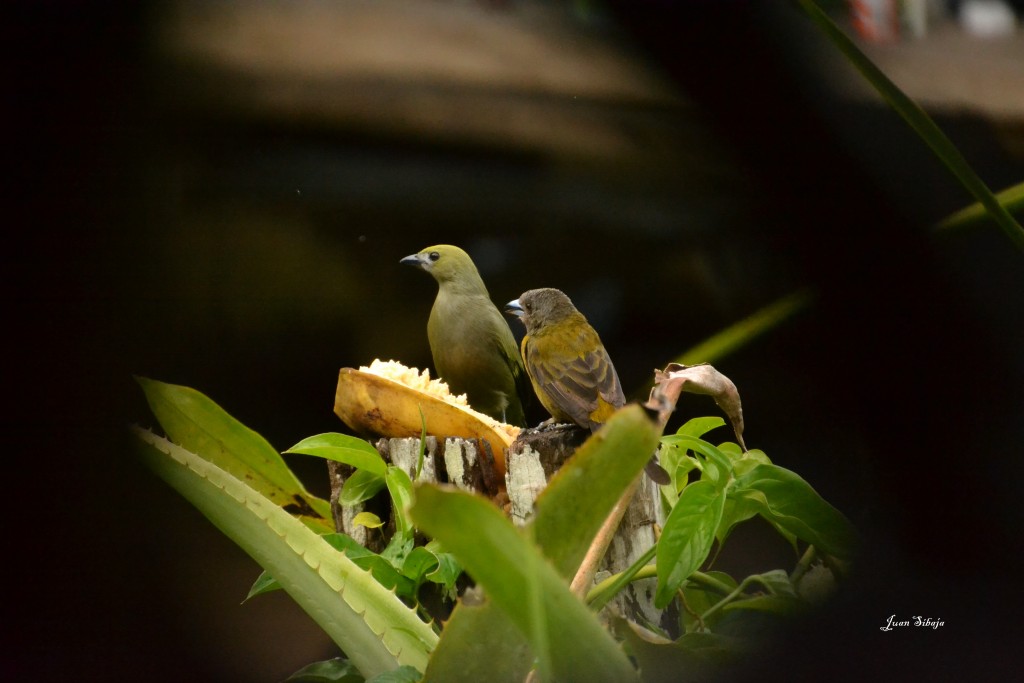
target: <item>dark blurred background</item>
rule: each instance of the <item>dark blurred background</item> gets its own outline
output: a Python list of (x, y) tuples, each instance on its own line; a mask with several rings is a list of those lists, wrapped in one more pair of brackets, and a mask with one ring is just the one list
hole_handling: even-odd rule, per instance
[[(313, 622), (280, 593), (240, 605), (259, 567), (132, 458), (127, 425), (155, 426), (133, 374), (196, 387), (282, 450), (308, 435), (344, 428), (331, 413), (337, 370), (379, 358), (430, 365), (424, 327), (436, 286), (397, 260), (432, 243), (455, 243), (469, 250), (499, 304), (537, 285), (563, 288), (599, 330), (626, 386), (642, 392), (654, 369), (727, 325), (798, 289), (813, 291), (813, 304), (772, 332), (715, 364), (741, 388), (749, 443), (804, 477), (865, 532), (865, 552), (849, 582), (823, 610), (800, 622), (749, 672), (761, 679), (890, 679), (905, 675), (992, 679), (1008, 667), (1016, 646), (1015, 578), (1024, 409), (1024, 256), (992, 225), (939, 235), (930, 226), (971, 200), (896, 116), (871, 94), (791, 2), (565, 2), (457, 0), (277, 3), (183, 1), (166, 3), (16, 3), (6, 8), (8, 193), (15, 210), (4, 239), (8, 353), (7, 474), (8, 655), (0, 665), (6, 680), (275, 681), (336, 650)], [(917, 96), (993, 190), (1024, 181), (1024, 44), (1019, 35), (987, 40), (968, 35), (934, 2), (927, 36), (863, 46), (913, 96)], [(793, 559), (752, 542), (744, 562), (752, 571), (792, 565)], [(891, 615), (943, 618), (943, 628), (879, 632)], [(288, 459), (312, 490), (327, 494), (323, 462)], [(679, 419), (716, 413), (710, 401), (695, 396), (682, 402)], [(844, 3), (824, 3), (848, 27)]]

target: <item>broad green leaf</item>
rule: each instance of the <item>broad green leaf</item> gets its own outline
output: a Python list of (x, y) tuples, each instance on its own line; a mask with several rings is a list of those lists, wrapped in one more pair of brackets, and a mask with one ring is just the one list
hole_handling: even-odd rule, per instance
[(416, 683), (421, 680), (422, 674), (415, 668), (408, 666), (403, 666), (392, 671), (380, 674), (366, 681), (366, 683)]
[(284, 683), (364, 683), (364, 678), (349, 660), (342, 658), (334, 658), (334, 659), (313, 663), (292, 674)]
[(710, 552), (723, 511), (725, 499), (725, 493), (709, 481), (703, 480), (688, 485), (680, 495), (679, 500), (666, 520), (658, 546), (656, 557), (658, 580), (655, 604), (659, 609), (666, 607), (686, 578), (700, 567)]
[(280, 454), (260, 435), (231, 416), (213, 401), (194, 389), (141, 377), (137, 377), (151, 409), (170, 441), (199, 456), (242, 481), (279, 506), (302, 519), (320, 534), (333, 531), (329, 502), (310, 494), (287, 466)]
[(360, 525), (368, 528), (375, 529), (382, 527), (384, 523), (382, 521), (377, 515), (371, 512), (364, 511), (356, 514), (352, 519), (352, 523), (356, 525)]
[(960, 182), (978, 201), (1017, 247), (1024, 250), (1024, 229), (1000, 203), (955, 146), (921, 107), (905, 94), (877, 67), (813, 0), (797, 0), (805, 12), (887, 102), (895, 110)]
[(659, 428), (638, 405), (630, 405), (616, 412), (602, 428), (585, 442), (551, 480), (536, 502), (536, 512), (530, 528), (534, 539), (545, 555), (563, 576), (572, 578), (598, 530), (627, 487), (637, 477), (656, 449), (659, 436)]
[(617, 619), (616, 630), (624, 640), (630, 652), (640, 666), (641, 680), (645, 683), (683, 683), (728, 680), (722, 675), (727, 671), (725, 667), (736, 659), (736, 655), (741, 652), (741, 643), (736, 639), (712, 633), (687, 633), (674, 642), (658, 636), (625, 619)]
[(738, 611), (752, 611), (763, 612), (786, 616), (806, 611), (808, 607), (807, 603), (795, 596), (789, 596), (768, 594), (733, 601), (724, 606), (722, 612), (727, 613)]
[(350, 507), (366, 501), (373, 497), (386, 486), (384, 477), (366, 470), (356, 470), (345, 482), (339, 495), (339, 505)]
[(740, 494), (745, 491), (756, 492), (763, 496), (765, 508), (762, 514), (769, 520), (824, 552), (846, 560), (850, 559), (855, 549), (857, 538), (857, 532), (843, 514), (828, 503), (804, 480), (796, 473), (776, 465), (759, 465), (735, 480), (735, 493)]
[(533, 664), (534, 659), (524, 636), (513, 624), (507, 615), (490, 601), (479, 604), (470, 604), (466, 595), (456, 606), (450, 618), (446, 623), (438, 644), (428, 664), (423, 683), (452, 683), (461, 681), (495, 683), (523, 683)]
[(671, 436), (664, 437), (663, 441), (676, 446), (683, 450), (688, 450), (705, 457), (705, 462), (710, 463), (711, 467), (702, 467), (703, 476), (702, 480), (712, 480), (720, 489), (728, 483), (732, 465), (728, 457), (717, 448), (704, 440), (683, 434), (678, 434)]
[(780, 569), (773, 570), (749, 577), (748, 580), (755, 581), (768, 590), (770, 594), (786, 597), (797, 597), (797, 593), (793, 586), (788, 574), (785, 570)]
[(438, 566), (426, 576), (429, 580), (442, 586), (447, 590), (454, 590), (456, 581), (462, 572), (462, 568), (452, 554), (444, 551), (442, 545), (436, 541), (432, 540), (423, 546), (434, 555), (438, 562)]
[(707, 433), (717, 428), (725, 425), (725, 420), (717, 416), (702, 417), (692, 418), (679, 427), (676, 434), (699, 439), (703, 438)]
[(412, 517), (420, 529), (438, 540), (455, 555), (488, 596), (526, 637), (537, 660), (541, 681), (566, 680), (622, 682), (636, 679), (636, 674), (623, 652), (584, 604), (570, 592), (565, 580), (526, 537), (488, 500), (463, 492), (424, 484), (417, 488), (416, 502), (411, 509)]
[(304, 439), (284, 452), (289, 453), (300, 454), (323, 458), (339, 462), (380, 475), (384, 475), (387, 466), (377, 450), (365, 440), (355, 437), (338, 433), (325, 433)]
[(772, 464), (767, 455), (762, 451), (757, 449), (753, 449), (745, 452), (737, 459), (733, 459), (733, 472), (734, 476), (739, 476), (749, 471), (758, 465), (763, 464)]
[(714, 533), (720, 547), (725, 543), (735, 526), (756, 516), (764, 510), (764, 503), (742, 495), (735, 495), (730, 491), (726, 498), (721, 519), (718, 527)]
[(363, 569), (273, 502), (243, 482), (210, 462), (146, 430), (134, 429), (140, 443), (140, 456), (151, 469), (195, 506), (216, 526), (270, 573), (292, 597), (331, 637), (365, 676), (373, 676), (406, 664), (422, 669), (438, 639), (429, 626)]
[(431, 552), (422, 546), (414, 548), (407, 556), (401, 568), (401, 573), (418, 585), (426, 578), (426, 575), (435, 570), (439, 564), (437, 557)]

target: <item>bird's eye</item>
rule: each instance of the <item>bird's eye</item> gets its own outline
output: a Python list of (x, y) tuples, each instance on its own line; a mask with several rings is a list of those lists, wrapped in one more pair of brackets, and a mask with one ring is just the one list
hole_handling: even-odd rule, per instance
[(436, 262), (440, 258), (440, 254), (438, 252), (434, 251), (428, 255), (428, 257), (432, 262)]

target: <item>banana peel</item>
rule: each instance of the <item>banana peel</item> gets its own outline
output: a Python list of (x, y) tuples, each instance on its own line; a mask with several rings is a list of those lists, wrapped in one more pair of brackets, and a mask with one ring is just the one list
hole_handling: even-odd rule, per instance
[[(392, 361), (386, 364), (376, 360), (370, 368), (344, 368), (340, 370), (335, 400), (334, 411), (345, 424), (358, 433), (390, 437), (420, 437), (422, 430), (421, 411), (427, 434), (439, 437), (459, 437), (465, 439), (480, 439), (487, 442), (494, 456), (496, 471), (503, 481), (505, 473), (505, 453), (519, 431), (517, 427), (500, 423), (457, 402), (464, 397), (452, 397), (443, 383), (429, 380), (429, 374), (419, 375), (415, 368), (408, 368)], [(413, 383), (421, 386), (410, 386), (402, 381), (402, 372), (390, 372), (396, 379), (382, 376), (380, 366), (399, 367), (407, 378), (412, 372)]]

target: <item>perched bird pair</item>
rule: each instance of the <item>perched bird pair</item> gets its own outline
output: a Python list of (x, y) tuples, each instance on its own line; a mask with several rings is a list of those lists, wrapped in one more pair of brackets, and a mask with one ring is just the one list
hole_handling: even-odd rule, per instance
[[(401, 259), (401, 263), (417, 266), (430, 273), (438, 282), (439, 290), (428, 321), (428, 338), (436, 370), (454, 393), (466, 393), (471, 407), (510, 424), (525, 425), (524, 407), (531, 400), (525, 379), (527, 375), (538, 399), (556, 422), (570, 422), (594, 432), (626, 401), (615, 368), (596, 331), (562, 291), (549, 288), (529, 290), (506, 305), (505, 311), (519, 318), (527, 330), (518, 355), (510, 329), (491, 300), (478, 271), (466, 252), (451, 245), (436, 245)], [(656, 482), (668, 476), (656, 464), (647, 471)]]

